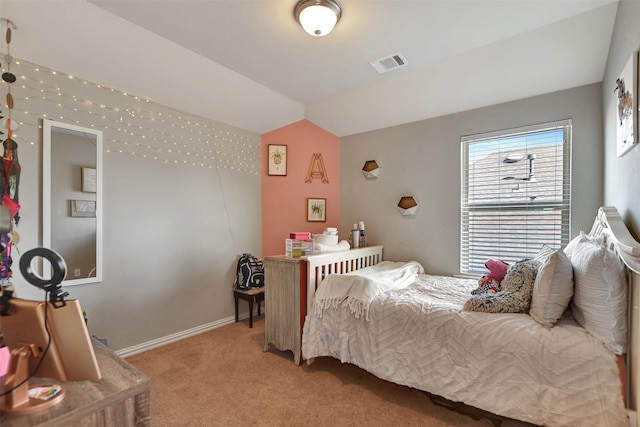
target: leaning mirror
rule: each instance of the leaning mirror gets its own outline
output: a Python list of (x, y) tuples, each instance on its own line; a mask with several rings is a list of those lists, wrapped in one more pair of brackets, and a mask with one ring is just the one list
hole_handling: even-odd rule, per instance
[[(44, 119), (43, 127), (43, 246), (54, 250), (60, 254), (67, 264), (67, 274), (62, 286), (102, 282), (102, 131)], [(43, 266), (43, 276), (48, 277), (47, 266)]]

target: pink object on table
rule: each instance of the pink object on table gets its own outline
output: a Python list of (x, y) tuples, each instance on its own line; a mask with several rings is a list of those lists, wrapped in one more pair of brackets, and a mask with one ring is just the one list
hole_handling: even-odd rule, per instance
[(5, 346), (0, 348), (0, 377), (2, 377), (6, 375), (8, 371), (11, 354), (9, 347)]
[(292, 239), (303, 240), (307, 239), (311, 239), (311, 233), (309, 232), (291, 232), (289, 238)]

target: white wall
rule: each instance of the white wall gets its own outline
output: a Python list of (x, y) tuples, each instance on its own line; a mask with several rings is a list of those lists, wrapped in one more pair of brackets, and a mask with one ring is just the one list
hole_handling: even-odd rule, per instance
[[(359, 220), (365, 221), (369, 244), (384, 244), (384, 258), (392, 260), (414, 259), (422, 263), (428, 272), (436, 274), (453, 274), (459, 272), (460, 212), (460, 136), (571, 118), (573, 122), (572, 187), (572, 211), (571, 224), (572, 236), (583, 230), (590, 230), (595, 215), (602, 202), (602, 145), (601, 84), (586, 86), (545, 95), (346, 137), (341, 139), (341, 232)], [(420, 204), (416, 217), (403, 217), (396, 208), (401, 196), (413, 195)], [(374, 158), (382, 168), (379, 179), (366, 181), (361, 171), (365, 161)]]
[[(86, 0), (1, 0), (0, 5), (0, 17), (11, 19), (17, 26), (11, 45), (12, 55), (58, 70), (77, 75), (112, 88), (146, 97), (162, 104), (257, 133), (262, 133), (304, 119), (304, 106), (252, 80), (110, 13)], [(2, 43), (2, 53), (6, 46)]]
[(633, 0), (621, 0), (619, 4), (603, 84), (604, 155), (605, 182), (604, 193), (605, 204), (616, 206), (619, 212), (636, 239), (640, 240), (640, 149), (637, 145), (623, 157), (618, 158), (616, 154), (616, 94), (614, 93), (615, 83), (632, 53), (640, 48), (640, 2)]
[[(21, 220), (17, 228), (22, 237), (19, 248), (22, 253), (41, 244), (41, 170), (42, 156), (41, 121), (43, 117), (102, 130), (104, 139), (103, 167), (104, 279), (102, 283), (66, 287), (71, 297), (79, 299), (88, 316), (90, 333), (107, 339), (113, 349), (120, 350), (192, 329), (203, 328), (234, 320), (232, 288), (237, 260), (242, 252), (261, 253), (260, 137), (256, 134), (159, 105), (134, 95), (125, 94), (83, 79), (22, 60), (11, 68), (20, 80), (11, 89), (16, 104), (11, 117), (20, 124), (15, 136), (22, 168), (20, 188)], [(41, 291), (26, 283), (19, 273), (19, 255), (14, 251), (14, 282), (19, 297), (42, 299)]]

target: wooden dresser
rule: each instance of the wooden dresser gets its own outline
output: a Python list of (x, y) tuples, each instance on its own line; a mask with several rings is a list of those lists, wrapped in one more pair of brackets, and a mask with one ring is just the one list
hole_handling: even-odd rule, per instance
[(265, 344), (264, 348), (266, 352), (271, 344), (282, 351), (292, 350), (295, 364), (300, 364), (302, 359), (301, 346), (302, 331), (307, 312), (312, 310), (312, 301), (315, 290), (324, 277), (329, 274), (345, 273), (376, 264), (382, 260), (383, 246), (379, 245), (337, 252), (331, 252), (297, 258), (289, 258), (284, 255), (268, 256), (264, 258), (265, 280)]
[[(96, 426), (107, 427), (150, 426), (150, 379), (94, 338), (93, 342), (94, 348), (103, 379), (96, 381), (81, 381), (60, 383), (65, 387), (66, 393), (63, 401), (50, 409), (30, 415), (16, 416), (0, 415), (0, 427), (52, 426), (75, 426), (92, 427)], [(31, 381), (34, 384), (41, 380), (36, 379)]]
[(294, 364), (300, 364), (301, 358), (301, 344), (302, 328), (307, 309), (306, 304), (306, 276), (301, 279), (301, 258), (288, 258), (282, 254), (278, 256), (267, 256), (264, 260), (265, 282), (265, 342), (264, 351), (268, 350), (271, 344), (281, 351), (293, 351)]

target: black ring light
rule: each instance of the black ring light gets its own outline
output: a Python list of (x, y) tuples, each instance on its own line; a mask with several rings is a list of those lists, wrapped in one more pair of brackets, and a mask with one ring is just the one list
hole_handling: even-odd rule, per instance
[[(20, 269), (23, 276), (29, 283), (50, 293), (50, 302), (55, 303), (61, 301), (64, 303), (64, 297), (69, 294), (61, 291), (61, 282), (65, 279), (67, 269), (65, 261), (58, 253), (51, 249), (45, 248), (34, 248), (21, 255), (20, 260)], [(51, 266), (52, 272), (51, 278), (47, 280), (38, 275), (32, 267), (32, 260), (37, 257), (41, 257), (49, 262)]]

